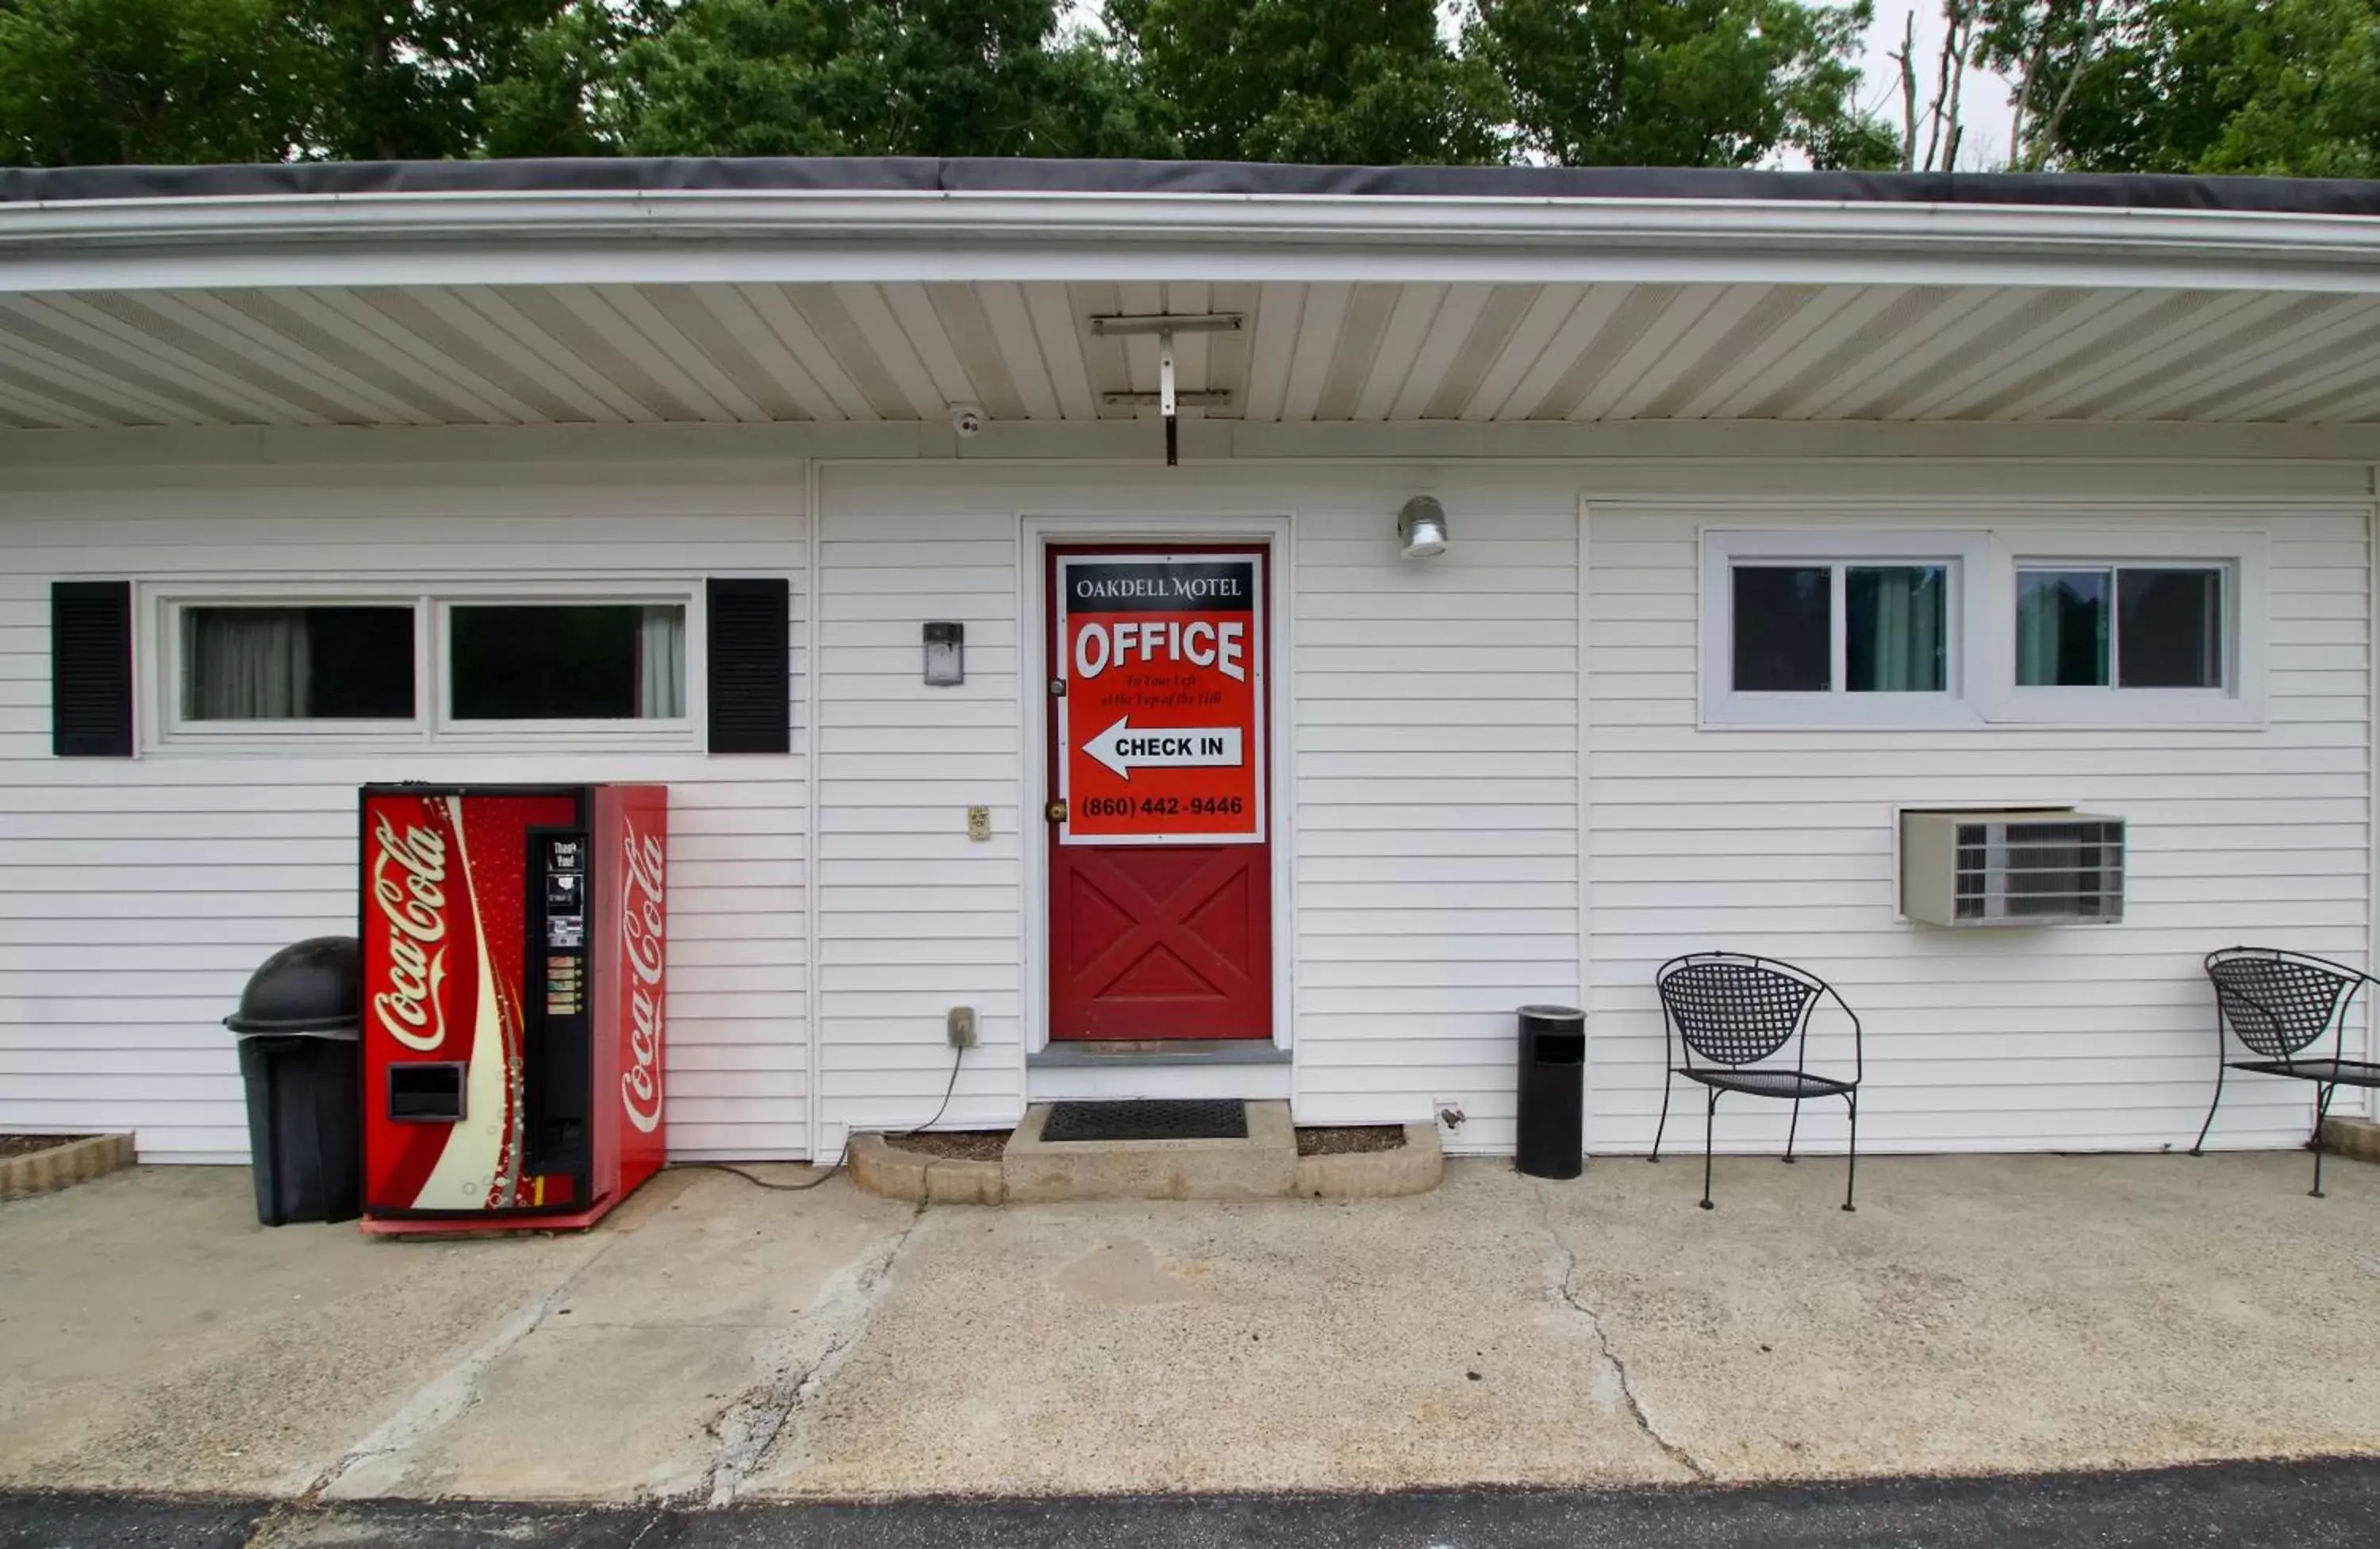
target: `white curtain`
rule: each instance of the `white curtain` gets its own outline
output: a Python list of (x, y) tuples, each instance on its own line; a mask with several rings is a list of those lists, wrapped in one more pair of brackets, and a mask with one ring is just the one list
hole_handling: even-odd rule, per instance
[(638, 716), (648, 719), (672, 719), (685, 716), (685, 610), (679, 605), (650, 605), (642, 608), (638, 635)]
[(198, 721), (279, 720), (302, 717), (307, 713), (310, 675), (310, 654), (303, 609), (228, 608), (191, 608), (185, 613), (187, 668), (186, 716)]

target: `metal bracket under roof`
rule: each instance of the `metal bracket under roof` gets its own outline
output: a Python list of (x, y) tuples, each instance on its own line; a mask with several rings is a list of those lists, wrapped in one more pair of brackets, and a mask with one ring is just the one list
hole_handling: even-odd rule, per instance
[(1231, 332), (1240, 331), (1245, 325), (1244, 313), (1211, 313), (1208, 314), (1094, 314), (1087, 319), (1094, 335), (1116, 335)]
[[(1233, 395), (1227, 389), (1185, 389), (1177, 391), (1172, 396), (1180, 406), (1222, 406), (1232, 401)], [(1162, 403), (1163, 395), (1159, 390), (1107, 392), (1101, 395), (1103, 404), (1111, 407), (1143, 406)]]

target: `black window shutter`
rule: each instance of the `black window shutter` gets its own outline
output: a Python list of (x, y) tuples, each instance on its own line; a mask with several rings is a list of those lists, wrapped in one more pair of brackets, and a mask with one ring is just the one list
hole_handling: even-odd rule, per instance
[(790, 583), (783, 578), (711, 578), (707, 581), (708, 746), (711, 753), (784, 753), (790, 751)]
[(133, 708), (130, 583), (121, 580), (53, 582), (51, 610), (53, 751), (60, 757), (130, 757), (133, 752)]

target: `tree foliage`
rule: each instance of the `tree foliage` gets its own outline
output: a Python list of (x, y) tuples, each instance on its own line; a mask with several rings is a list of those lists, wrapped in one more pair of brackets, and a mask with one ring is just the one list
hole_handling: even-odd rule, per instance
[(1872, 161), (1875, 134), (1847, 105), (1855, 76), (1847, 60), (1865, 11), (1785, 0), (1479, 0), (1463, 27), (1449, 26), (1436, 0), (1108, 0), (1100, 31), (1068, 30), (1057, 0), (0, 0), (0, 157), (32, 164), (635, 154), (1148, 155), (1367, 164), (1597, 163), (1741, 166), (1796, 150), (1820, 165)]
[(617, 135), (622, 150), (643, 154), (860, 154), (1086, 156), (1164, 152), (1170, 144), (1150, 124), (1154, 105), (1135, 99), (1132, 84), (1108, 56), (1094, 48), (1053, 43), (1058, 21), (1053, 0), (693, 0), (620, 54)]
[(2135, 0), (2122, 4), (2037, 0), (2001, 6), (1992, 36), (1996, 62), (2038, 59), (2031, 97), (2036, 104), (2068, 100), (2062, 116), (2034, 118), (2026, 143), (2028, 164), (2102, 170), (2370, 177), (2380, 171), (2380, 5), (2372, 0)]
[(293, 151), (313, 92), (304, 68), (309, 55), (289, 14), (272, 0), (0, 0), (0, 159), (25, 164), (236, 162), (281, 159)]
[(1830, 9), (1777, 0), (1491, 0), (1481, 6), (1469, 30), (1473, 48), (1510, 83), (1513, 120), (1526, 152), (1565, 165), (1750, 166), (1793, 148), (1820, 166), (1888, 165), (1898, 152), (1888, 135), (1852, 106), (1860, 74), (1852, 60), (1870, 15), (1867, 4)]
[(1383, 165), (1484, 163), (1502, 160), (1503, 86), (1479, 59), (1459, 56), (1440, 30), (1433, 0), (1111, 0), (1105, 18), (1123, 59), (1148, 91), (1168, 106), (1183, 154), (1202, 158)]
[[(1900, 126), (1883, 126), (1859, 111), (1854, 58), (1869, 0), (1464, 0), (1451, 13), (1437, 0), (1108, 0), (1095, 29), (1068, 0), (0, 0), (0, 160), (26, 164), (641, 154), (1142, 155), (1380, 164), (1534, 163), (1727, 166), (1917, 165), (1916, 122), (1929, 122), (1927, 166), (1959, 160), (1959, 70), (1911, 64)], [(2010, 83), (2018, 167), (2380, 176), (2380, 0), (1939, 0), (1958, 47)]]

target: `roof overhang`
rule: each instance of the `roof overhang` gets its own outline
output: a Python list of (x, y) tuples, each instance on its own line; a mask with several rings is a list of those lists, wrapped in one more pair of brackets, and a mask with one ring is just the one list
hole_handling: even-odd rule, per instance
[(1204, 167), (1196, 164), (802, 163), (478, 164), (431, 167), (136, 169), (0, 175), (0, 422), (45, 425), (942, 419), (958, 401), (1024, 420), (1128, 416), (1105, 397), (1153, 386), (1156, 342), (1092, 337), (1098, 311), (1245, 311), (1244, 335), (1184, 348), (1184, 387), (1232, 393), (1220, 417), (1283, 420), (2042, 419), (2362, 422), (2380, 414), (2380, 186), (2208, 179), (1876, 178), (1829, 175)]

